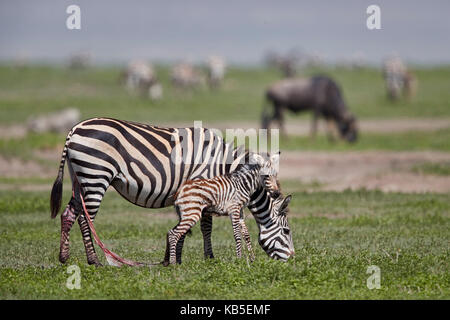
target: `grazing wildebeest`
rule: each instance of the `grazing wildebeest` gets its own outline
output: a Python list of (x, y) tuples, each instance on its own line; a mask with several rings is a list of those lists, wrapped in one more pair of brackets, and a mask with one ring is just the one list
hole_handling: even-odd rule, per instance
[[(270, 126), (270, 123), (274, 120), (278, 121), (282, 133), (284, 133), (284, 119), (283, 115), (285, 108), (294, 112), (309, 111), (313, 111), (313, 117), (311, 131), (312, 136), (315, 136), (317, 129), (317, 122), (320, 117), (324, 118), (327, 122), (328, 139), (334, 139), (334, 124), (338, 130), (342, 138), (350, 142), (357, 141), (357, 134), (356, 119), (348, 110), (341, 93), (339, 86), (331, 78), (324, 76), (315, 76), (310, 78), (303, 78), (285, 79), (272, 84), (266, 91), (266, 98), (268, 103), (263, 110), (262, 127), (267, 130)], [(270, 115), (270, 103), (273, 107), (273, 113)]]
[(389, 99), (394, 101), (399, 99), (402, 95), (408, 99), (412, 97), (415, 93), (416, 88), (417, 84), (417, 80), (413, 74), (409, 71), (406, 66), (403, 62), (399, 57), (390, 57), (385, 60), (383, 66), (383, 75), (385, 82), (387, 93)]

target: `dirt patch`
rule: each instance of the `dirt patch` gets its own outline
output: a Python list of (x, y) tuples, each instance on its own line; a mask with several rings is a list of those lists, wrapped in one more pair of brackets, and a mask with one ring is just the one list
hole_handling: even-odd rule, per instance
[(0, 191), (2, 190), (6, 190), (11, 191), (11, 190), (15, 191), (34, 192), (46, 191), (50, 191), (52, 187), (52, 184), (48, 183), (49, 184), (19, 184), (13, 183), (15, 184), (0, 183)]
[[(398, 118), (396, 119), (384, 119), (362, 120), (358, 121), (358, 127), (361, 132), (368, 133), (397, 133), (415, 131), (432, 131), (441, 129), (450, 128), (450, 118), (430, 118), (418, 119)], [(304, 119), (287, 119), (285, 126), (287, 136), (288, 135), (301, 136), (308, 136), (310, 132), (311, 121)], [(246, 130), (252, 128), (256, 129), (260, 128), (260, 122), (230, 122), (226, 121), (219, 124), (215, 123), (204, 122), (203, 127), (214, 128), (224, 130), (227, 128), (241, 128)], [(326, 125), (324, 121), (319, 121), (318, 126), (319, 133), (326, 133), (325, 127)], [(185, 126), (192, 126), (192, 123), (186, 123), (182, 125), (180, 124), (176, 127)]]
[[(450, 118), (433, 118), (415, 119), (402, 118), (398, 119), (384, 119), (362, 120), (358, 121), (358, 126), (361, 132), (370, 133), (394, 133), (414, 131), (429, 131), (450, 128)], [(222, 130), (229, 128), (237, 128), (246, 130), (251, 128), (256, 129), (260, 129), (260, 123), (251, 121), (223, 121), (219, 123), (206, 121), (202, 123), (203, 127), (212, 128), (216, 128)], [(287, 135), (302, 136), (307, 136), (310, 132), (310, 121), (303, 119), (287, 119), (285, 126)], [(18, 124), (14, 125), (0, 125), (0, 139), (23, 138), (28, 131), (25, 124)], [(159, 123), (158, 125), (164, 127), (193, 127), (193, 122), (181, 122), (177, 123)], [(325, 125), (324, 121), (319, 121), (318, 126), (319, 132), (325, 132)]]
[[(388, 192), (427, 192), (450, 193), (450, 176), (427, 175), (412, 172), (412, 167), (422, 163), (435, 163), (450, 162), (450, 153), (426, 151), (416, 152), (398, 152), (376, 151), (352, 152), (316, 152), (284, 151), (280, 164), (280, 179), (295, 181), (302, 185), (315, 184), (311, 191), (326, 190), (341, 191), (347, 189), (376, 189)], [(40, 161), (26, 161), (15, 158), (5, 158), (0, 155), (0, 177), (9, 178), (55, 178), (61, 155), (61, 150), (47, 150), (45, 151), (35, 151), (32, 156)], [(30, 191), (50, 190), (52, 184), (14, 184), (0, 183), (0, 190), (8, 189)]]
[(450, 154), (439, 152), (388, 152), (372, 151), (366, 152), (329, 153), (325, 152), (283, 152), (283, 157), (280, 163), (280, 179), (297, 180), (302, 183), (317, 183), (321, 185), (313, 190), (326, 190), (341, 191), (347, 189), (377, 189), (388, 192), (396, 191), (403, 192), (435, 192), (446, 193), (450, 192), (450, 178), (445, 176), (424, 175), (411, 172), (411, 168), (420, 163), (427, 162), (439, 162), (450, 161)]
[(42, 178), (55, 177), (57, 170), (57, 168), (52, 169), (48, 168), (39, 164), (38, 162), (29, 160), (27, 161), (12, 157), (13, 158), (7, 158), (0, 156), (0, 177), (9, 178), (28, 178), (33, 177)]
[(28, 130), (25, 124), (19, 124), (17, 125), (4, 125), (0, 126), (0, 138), (3, 139), (18, 139), (23, 137), (27, 135), (28, 131)]

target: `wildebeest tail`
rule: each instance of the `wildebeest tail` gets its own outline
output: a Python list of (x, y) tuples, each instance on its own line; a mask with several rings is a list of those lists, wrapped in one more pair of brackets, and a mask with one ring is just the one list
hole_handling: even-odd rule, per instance
[(61, 207), (61, 204), (63, 187), (64, 167), (66, 159), (68, 147), (68, 144), (72, 135), (72, 129), (67, 136), (63, 151), (57, 177), (54, 183), (52, 188), (50, 200), (51, 218), (54, 219), (57, 215)]

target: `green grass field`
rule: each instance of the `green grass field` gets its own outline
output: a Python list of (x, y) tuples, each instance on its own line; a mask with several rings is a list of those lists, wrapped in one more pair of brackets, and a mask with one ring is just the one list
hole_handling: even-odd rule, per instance
[[(82, 111), (82, 118), (98, 116), (106, 116), (155, 124), (160, 122), (177, 121), (189, 122), (198, 120), (219, 122), (223, 120), (259, 120), (262, 108), (265, 87), (280, 78), (277, 71), (258, 68), (231, 68), (228, 73), (222, 90), (214, 91), (200, 89), (193, 93), (179, 92), (170, 86), (168, 76), (169, 68), (162, 66), (158, 66), (158, 74), (163, 84), (165, 96), (162, 101), (154, 102), (135, 95), (129, 94), (119, 82), (120, 69), (116, 67), (95, 68), (84, 70), (71, 70), (60, 67), (40, 66), (15, 68), (4, 65), (0, 68), (0, 123), (23, 122), (30, 116), (69, 107), (77, 107)], [(351, 70), (341, 69), (309, 69), (304, 72), (305, 76), (318, 73), (327, 74), (335, 78), (341, 86), (350, 109), (360, 118), (425, 117), (450, 117), (450, 66), (432, 69), (419, 69), (415, 70), (419, 83), (418, 95), (409, 103), (405, 101), (394, 103), (387, 101), (381, 71), (374, 69)]]
[[(248, 265), (245, 258), (239, 260), (234, 255), (234, 242), (229, 218), (216, 218), (214, 223), (213, 242), (216, 258), (204, 261), (200, 228), (194, 227), (192, 236), (186, 239), (182, 265), (166, 267), (159, 266), (135, 268), (127, 267), (117, 268), (108, 266), (99, 268), (87, 265), (78, 225), (72, 231), (72, 256), (64, 267), (58, 262), (59, 230), (59, 219), (49, 220), (48, 192), (0, 192), (0, 211), (3, 215), (0, 230), (0, 299), (274, 299), (450, 299), (449, 282), (449, 221), (450, 204), (446, 195), (415, 195), (361, 191), (337, 193), (331, 192), (304, 193), (287, 183), (294, 196), (289, 214), (297, 256), (286, 264), (269, 259), (257, 243), (257, 227), (251, 216), (247, 220), (257, 256), (255, 263)], [(122, 256), (144, 262), (161, 262), (165, 249), (165, 233), (176, 224), (177, 218), (170, 208), (162, 210), (147, 210), (131, 205), (114, 193), (108, 193), (96, 221), (97, 231), (107, 245)], [(65, 285), (68, 278), (67, 266), (77, 264), (81, 270), (81, 290), (68, 290)], [(366, 287), (367, 267), (377, 265), (381, 271), (381, 288), (370, 290)], [(106, 264), (103, 254), (98, 253), (102, 262)]]
[[(255, 262), (248, 265), (246, 259), (235, 259), (233, 235), (229, 218), (214, 219), (213, 243), (216, 259), (204, 260), (200, 228), (196, 225), (192, 236), (186, 239), (182, 265), (166, 267), (116, 268), (108, 266), (97, 268), (87, 265), (79, 228), (75, 224), (71, 237), (71, 257), (65, 266), (58, 263), (60, 219), (51, 220), (49, 210), (49, 191), (19, 191), (15, 189), (24, 186), (50, 188), (54, 178), (35, 176), (0, 176), (0, 199), (0, 299), (308, 299), (450, 299), (449, 247), (450, 241), (450, 203), (448, 194), (433, 194), (384, 193), (377, 191), (305, 192), (319, 186), (290, 180), (282, 181), (283, 192), (293, 194), (289, 216), (297, 256), (286, 263), (270, 260), (257, 243), (257, 227), (251, 215), (247, 219), (257, 257)], [(0, 69), (0, 126), (23, 123), (31, 116), (71, 107), (80, 108), (83, 117), (106, 116), (154, 124), (200, 120), (211, 122), (230, 121), (259, 121), (263, 103), (263, 93), (266, 86), (281, 77), (276, 71), (256, 68), (231, 68), (222, 89), (218, 91), (200, 89), (194, 92), (180, 92), (172, 89), (168, 80), (168, 67), (157, 66), (164, 88), (164, 99), (156, 102), (128, 93), (118, 81), (120, 69), (114, 66), (74, 71), (60, 67), (36, 66), (18, 68), (2, 65)], [(327, 73), (339, 81), (350, 109), (359, 119), (432, 118), (450, 118), (450, 66), (438, 68), (417, 68), (415, 72), (419, 81), (418, 95), (410, 102), (402, 101), (395, 103), (387, 102), (380, 70), (373, 69), (351, 70), (342, 69), (306, 70), (304, 74)], [(131, 205), (114, 192), (107, 192), (96, 221), (97, 232), (109, 248), (124, 257), (143, 262), (160, 262), (164, 256), (166, 232), (176, 224), (177, 220), (172, 208), (157, 210), (144, 209)], [(450, 152), (450, 129), (441, 129), (421, 132), (375, 133), (362, 132), (358, 143), (351, 145), (343, 142), (331, 143), (321, 134), (313, 141), (306, 137), (287, 137), (280, 141), (281, 150), (316, 150), (334, 152), (361, 150), (419, 151), (428, 150)], [(37, 156), (36, 151), (43, 153), (62, 150), (66, 135), (45, 133), (10, 139), (0, 136), (0, 160), (14, 158), (33, 161), (57, 171), (58, 163)], [(449, 163), (425, 163), (411, 169), (415, 173), (449, 176)], [(68, 277), (67, 267), (74, 263), (81, 268), (82, 290), (68, 290), (65, 285)], [(381, 289), (368, 290), (367, 285), (367, 267), (377, 265), (381, 271)], [(66, 177), (64, 201), (68, 201), (70, 188)], [(106, 265), (105, 256), (97, 249), (101, 261)]]
[[(153, 102), (137, 95), (130, 94), (119, 82), (120, 69), (116, 67), (105, 67), (74, 71), (60, 67), (38, 66), (22, 68), (15, 68), (2, 65), (0, 69), (0, 124), (23, 123), (31, 116), (50, 112), (68, 107), (76, 107), (80, 109), (83, 119), (96, 116), (107, 116), (153, 124), (176, 122), (188, 123), (195, 120), (202, 120), (212, 124), (224, 121), (250, 121), (259, 123), (263, 102), (264, 89), (271, 83), (280, 78), (275, 70), (259, 69), (231, 68), (221, 90), (211, 91), (204, 88), (193, 92), (180, 92), (170, 86), (167, 67), (159, 66), (158, 71), (164, 87), (165, 97), (162, 101)], [(383, 80), (380, 71), (373, 69), (352, 70), (340, 69), (329, 69), (325, 70), (309, 69), (305, 71), (305, 75), (320, 73), (330, 74), (340, 83), (349, 106), (359, 119), (416, 118), (424, 117), (431, 118), (450, 117), (450, 67), (444, 67), (437, 69), (415, 69), (420, 85), (417, 96), (410, 102), (402, 101), (392, 104), (385, 97)], [(330, 143), (322, 134), (315, 142), (305, 137), (290, 137), (281, 140), (281, 148), (287, 150), (325, 150), (336, 151), (359, 150), (391, 150), (395, 151), (416, 150), (427, 150), (450, 151), (450, 130), (443, 129), (427, 132), (381, 133), (360, 133), (358, 144)], [(60, 148), (65, 136), (47, 133), (45, 134), (30, 134), (25, 137), (11, 140), (0, 136), (0, 154), (7, 156), (32, 157), (32, 149)], [(288, 114), (289, 118), (299, 117)], [(301, 118), (310, 117), (308, 113)]]

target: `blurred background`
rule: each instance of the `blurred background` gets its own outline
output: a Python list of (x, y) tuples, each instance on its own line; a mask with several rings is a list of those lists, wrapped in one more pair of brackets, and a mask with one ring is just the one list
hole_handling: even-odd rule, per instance
[[(450, 23), (447, 17), (450, 7), (449, 1), (376, 1), (381, 10), (381, 30), (369, 30), (366, 25), (368, 7), (373, 1), (346, 1), (342, 4), (331, 1), (229, 1), (225, 2), (211, 1), (41, 1), (1, 1), (0, 6), (0, 189), (49, 189), (55, 174), (66, 133), (74, 123), (90, 117), (101, 116), (132, 120), (160, 126), (192, 126), (194, 120), (202, 120), (204, 126), (222, 128), (262, 128), (269, 122), (272, 128), (284, 125), (280, 146), (283, 153), (280, 173), (287, 190), (312, 190), (379, 189), (385, 191), (449, 193), (450, 186)], [(337, 115), (326, 121), (319, 115), (316, 134), (312, 133), (314, 102), (307, 105), (308, 110), (296, 112), (267, 98), (269, 87), (279, 94), (276, 83), (301, 83), (292, 90), (297, 93), (327, 99), (327, 95), (311, 85), (319, 74), (338, 87), (344, 109), (335, 106)], [(74, 3), (81, 8), (81, 30), (68, 30), (66, 8)], [(353, 129), (356, 139), (349, 138)]]
[[(166, 1), (44, 0), (0, 0), (0, 299), (250, 299), (449, 299), (450, 159), (450, 4), (448, 0), (245, 1), (177, 0)], [(269, 259), (257, 243), (258, 227), (248, 209), (245, 213), (257, 257), (253, 264), (235, 258), (235, 243), (228, 219), (215, 218), (212, 233), (215, 261), (203, 261), (202, 236), (199, 225), (185, 244), (181, 268), (97, 268), (88, 266), (81, 234), (75, 226), (71, 234), (71, 258), (65, 266), (58, 262), (60, 219), (50, 220), (49, 194), (56, 175), (67, 133), (76, 122), (92, 117), (111, 117), (161, 126), (193, 126), (195, 121), (202, 121), (205, 128), (280, 128), (280, 179), (283, 195), (292, 194), (288, 216), (297, 257), (285, 264)], [(110, 187), (95, 222), (97, 231), (109, 249), (134, 261), (157, 262), (163, 258), (167, 232), (179, 219), (172, 207), (150, 210), (130, 204)], [(82, 272), (82, 290), (66, 290), (67, 264), (77, 264)], [(375, 3), (381, 10), (381, 29), (369, 30), (367, 8)], [(81, 30), (66, 28), (67, 21), (74, 22), (67, 10), (73, 4), (81, 9)], [(374, 265), (381, 269), (381, 290), (369, 290), (369, 272)], [(64, 182), (63, 206), (71, 197), (71, 187), (67, 169)], [(97, 247), (101, 263), (108, 264)]]

